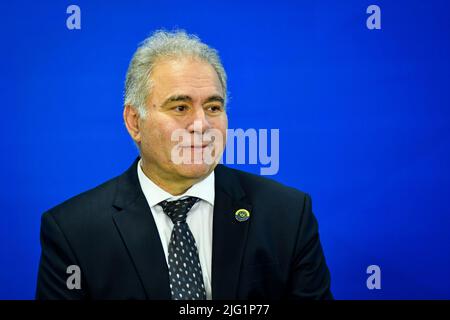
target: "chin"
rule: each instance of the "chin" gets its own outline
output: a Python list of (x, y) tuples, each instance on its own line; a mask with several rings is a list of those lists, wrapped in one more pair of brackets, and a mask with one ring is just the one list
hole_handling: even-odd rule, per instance
[(183, 164), (185, 165), (181, 165), (177, 168), (179, 173), (179, 174), (187, 178), (191, 178), (196, 179), (201, 178), (206, 176), (213, 170), (216, 165), (217, 164)]

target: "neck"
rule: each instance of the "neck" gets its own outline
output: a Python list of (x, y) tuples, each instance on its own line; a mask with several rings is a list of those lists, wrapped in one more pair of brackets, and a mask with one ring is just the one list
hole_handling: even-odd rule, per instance
[(141, 162), (141, 168), (146, 176), (154, 183), (162, 189), (167, 192), (174, 196), (180, 195), (186, 192), (190, 187), (203, 179), (205, 177), (195, 178), (189, 178), (177, 179), (172, 176), (162, 174), (158, 174), (157, 169), (146, 165), (142, 159)]

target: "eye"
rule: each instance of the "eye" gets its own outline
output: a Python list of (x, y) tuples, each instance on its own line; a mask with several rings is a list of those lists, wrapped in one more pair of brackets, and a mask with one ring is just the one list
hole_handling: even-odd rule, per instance
[(222, 106), (216, 105), (211, 105), (213, 106), (209, 106), (207, 107), (208, 111), (212, 112), (213, 113), (217, 113), (222, 111)]
[(185, 105), (179, 105), (177, 106), (176, 106), (172, 109), (175, 110), (177, 112), (182, 112), (186, 111), (188, 107)]

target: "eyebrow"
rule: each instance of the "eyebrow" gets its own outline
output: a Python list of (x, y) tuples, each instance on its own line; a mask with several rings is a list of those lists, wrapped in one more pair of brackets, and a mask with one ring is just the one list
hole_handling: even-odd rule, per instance
[[(190, 96), (186, 95), (173, 95), (168, 98), (163, 102), (161, 106), (162, 108), (166, 106), (168, 104), (174, 102), (192, 102), (193, 99)], [(204, 103), (216, 102), (220, 102), (224, 105), (224, 99), (219, 95), (212, 95), (205, 100)]]
[(220, 103), (224, 104), (224, 98), (220, 97), (222, 96), (216, 95), (212, 95), (214, 96), (211, 96), (207, 99), (206, 100), (204, 103), (215, 102), (222, 102)]

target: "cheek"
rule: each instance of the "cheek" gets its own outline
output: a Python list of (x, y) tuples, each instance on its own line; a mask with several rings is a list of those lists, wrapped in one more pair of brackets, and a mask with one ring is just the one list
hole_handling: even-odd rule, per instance
[(162, 133), (157, 122), (150, 119), (149, 120), (142, 128), (141, 135), (142, 140), (142, 144), (146, 150), (146, 151), (150, 153), (154, 153), (155, 150), (161, 150), (161, 143), (163, 140)]
[(221, 132), (221, 133), (223, 137), (223, 141), (225, 144), (227, 137), (227, 133), (228, 123), (226, 115), (225, 117), (224, 117), (220, 119), (219, 120), (214, 127)]
[(215, 147), (219, 149), (223, 149), (225, 147), (227, 139), (227, 120), (225, 116), (224, 118), (216, 119), (215, 120), (210, 122), (213, 132), (211, 132), (211, 135), (215, 137)]
[(146, 128), (148, 128), (145, 134), (146, 145), (149, 152), (155, 153), (159, 156), (161, 156), (169, 154), (173, 146), (176, 145), (177, 141), (172, 141), (172, 133), (176, 130), (170, 124), (166, 122), (166, 123), (155, 125)]

